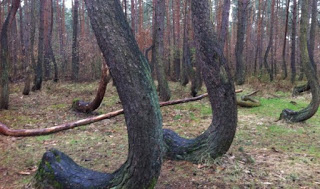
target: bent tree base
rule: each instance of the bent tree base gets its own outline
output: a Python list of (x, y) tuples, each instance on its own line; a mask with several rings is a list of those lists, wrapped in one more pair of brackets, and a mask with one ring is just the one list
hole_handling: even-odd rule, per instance
[(78, 165), (69, 157), (65, 154), (55, 149), (51, 149), (44, 154), (41, 162), (35, 177), (36, 181), (36, 188), (48, 188), (48, 186), (55, 188), (81, 189), (90, 188), (107, 188), (111, 185), (110, 182), (113, 178), (113, 175), (105, 173), (96, 172), (82, 167)]
[(107, 86), (111, 78), (110, 73), (109, 75), (109, 70), (106, 64), (103, 64), (102, 67), (102, 71), (101, 78), (99, 83), (99, 87), (95, 98), (92, 102), (85, 102), (81, 100), (74, 100), (72, 106), (73, 110), (84, 113), (90, 113), (97, 109), (101, 104), (103, 100)]
[(310, 84), (308, 83), (306, 84), (294, 87), (292, 94), (292, 96), (296, 96), (301, 95), (301, 93), (308, 91), (311, 89), (310, 86)]

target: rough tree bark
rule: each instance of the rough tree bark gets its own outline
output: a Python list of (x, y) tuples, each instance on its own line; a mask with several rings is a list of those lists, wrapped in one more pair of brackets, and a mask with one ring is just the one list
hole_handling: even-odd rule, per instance
[(317, 15), (319, 15), (317, 7), (317, 1), (319, 0), (311, 0), (312, 2), (312, 14), (310, 32), (310, 36), (308, 42), (308, 48), (309, 56), (311, 63), (313, 66), (317, 74), (317, 66), (315, 62), (314, 55), (315, 45), (316, 39), (316, 35), (317, 19)]
[[(314, 61), (314, 57), (315, 41), (315, 34), (317, 18), (316, 16), (317, 14), (316, 4), (317, 6), (317, 0), (312, 0), (312, 14), (310, 32), (310, 36), (308, 42), (308, 50), (310, 61), (315, 70), (316, 74), (317, 72), (317, 67)], [(292, 95), (295, 96), (296, 96), (306, 91), (308, 91), (310, 90), (310, 86), (308, 82), (307, 84), (302, 85), (295, 87), (294, 87)], [(304, 74), (303, 69), (303, 67), (302, 66), (299, 80), (302, 80)]]
[(262, 31), (263, 15), (262, 11), (263, 7), (262, 3), (264, 2), (261, 0), (259, 0), (259, 8), (256, 23), (257, 21), (257, 38), (256, 42), (257, 44), (255, 56), (254, 71), (255, 76), (257, 72), (257, 67), (259, 66), (260, 68), (261, 63), (262, 45)]
[(237, 36), (237, 40), (235, 49), (236, 61), (236, 73), (235, 77), (237, 85), (243, 85), (245, 81), (245, 66), (243, 60), (244, 39), (245, 36), (247, 15), (247, 11), (249, 3), (249, 1), (247, 0), (239, 0), (238, 3), (238, 19)]
[(170, 99), (171, 95), (164, 68), (164, 30), (165, 8), (165, 0), (156, 0), (155, 13), (155, 24), (153, 28), (154, 29), (153, 34), (153, 39), (152, 60), (153, 64), (155, 67), (158, 84), (159, 96), (161, 101), (167, 101)]
[(189, 13), (189, 0), (187, 0), (185, 1), (184, 20), (184, 27), (183, 46), (183, 56), (181, 70), (181, 76), (180, 81), (182, 85), (182, 86), (186, 86), (189, 82), (189, 79), (191, 75), (192, 70), (191, 59), (189, 41), (189, 26), (188, 21), (190, 20)]
[(201, 64), (198, 62), (201, 61), (199, 56), (198, 49), (196, 49), (195, 59), (194, 59), (193, 63), (194, 71), (192, 75), (191, 82), (191, 96), (195, 97), (201, 89), (203, 84), (202, 77), (201, 68)]
[(292, 30), (292, 34), (291, 38), (292, 42), (291, 55), (291, 83), (294, 83), (296, 79), (296, 66), (295, 62), (296, 46), (296, 29), (297, 11), (297, 1), (295, 0), (293, 0), (293, 7)]
[(222, 11), (221, 26), (219, 29), (219, 34), (221, 42), (222, 49), (224, 49), (224, 47), (226, 42), (227, 34), (228, 36), (229, 20), (230, 4), (231, 4), (230, 0), (224, 0), (223, 9)]
[(86, 113), (90, 113), (97, 109), (101, 104), (103, 100), (107, 86), (111, 78), (110, 73), (109, 75), (109, 70), (106, 64), (104, 62), (102, 65), (102, 71), (101, 78), (99, 84), (98, 90), (95, 99), (91, 102), (85, 102), (81, 100), (74, 100), (72, 107), (75, 111)]
[(135, 12), (135, 4), (134, 0), (131, 0), (131, 26), (134, 36), (135, 34), (135, 27), (136, 29), (135, 24), (135, 19), (136, 21)]
[(52, 0), (48, 0), (47, 3), (47, 4), (44, 8), (44, 69), (44, 78), (46, 81), (50, 79), (51, 75), (50, 55), (50, 37), (51, 25), (51, 21), (53, 21), (51, 17), (52, 13)]
[(0, 87), (1, 91), (0, 98), (0, 110), (3, 109), (8, 109), (9, 107), (9, 59), (8, 38), (8, 28), (11, 28), (10, 27), (18, 9), (20, 4), (20, 0), (13, 0), (11, 8), (5, 21), (2, 27), (0, 40), (1, 40), (1, 55), (0, 69), (1, 73), (0, 80)]
[(24, 95), (29, 95), (30, 91), (30, 87), (31, 77), (30, 79), (31, 71), (31, 61), (30, 42), (30, 6), (27, 0), (24, 0), (24, 15), (23, 17), (23, 12), (21, 8), (20, 9), (20, 37), (23, 50), (22, 52), (23, 56), (23, 61), (25, 66), (24, 81), (24, 87), (22, 93)]
[(286, 11), (286, 20), (285, 25), (284, 40), (282, 54), (282, 77), (283, 75), (282, 79), (286, 79), (288, 74), (287, 73), (286, 55), (286, 46), (288, 27), (289, 14), (289, 10), (290, 0), (287, 0)]
[(40, 1), (40, 16), (39, 31), (38, 50), (38, 57), (35, 74), (34, 85), (32, 88), (33, 91), (38, 90), (40, 90), (42, 86), (43, 72), (44, 56), (44, 21), (45, 7), (47, 7), (48, 1), (49, 0), (44, 0)]
[(75, 1), (73, 8), (73, 29), (72, 48), (72, 80), (77, 81), (79, 78), (79, 60), (80, 62), (79, 56), (79, 52), (78, 27), (78, 22), (79, 22), (78, 18), (79, 2), (80, 1), (76, 0)]
[(186, 139), (181, 137), (171, 130), (164, 130), (164, 139), (167, 149), (166, 158), (178, 160), (185, 160), (193, 162), (200, 162), (209, 157), (215, 158), (227, 152), (233, 140), (236, 131), (237, 119), (237, 110), (234, 86), (229, 69), (225, 63), (225, 59), (223, 56), (223, 51), (219, 42), (219, 37), (214, 32), (213, 24), (210, 20), (210, 12), (208, 0), (192, 0), (193, 23), (195, 31), (195, 38), (197, 39), (199, 46), (198, 46), (201, 58), (203, 62), (202, 66), (202, 73), (207, 89), (213, 112), (212, 123), (206, 131), (195, 139)]
[(173, 66), (173, 81), (179, 81), (180, 75), (181, 58), (180, 57), (180, 4), (181, 6), (180, 0), (175, 0), (174, 2), (173, 0), (174, 7), (174, 11), (173, 15), (174, 19), (174, 49)]
[(301, 15), (300, 34), (300, 44), (301, 58), (302, 64), (310, 86), (312, 94), (312, 99), (309, 105), (304, 109), (297, 112), (287, 109), (283, 110), (280, 116), (280, 119), (283, 119), (289, 122), (301, 122), (306, 120), (310, 118), (317, 112), (320, 102), (320, 88), (318, 80), (316, 74), (315, 70), (311, 63), (308, 55), (307, 40), (308, 17), (308, 1), (310, 0), (306, 0), (302, 1)]
[(117, 0), (85, 0), (92, 27), (103, 55), (110, 69), (110, 72), (116, 85), (120, 99), (123, 105), (128, 134), (129, 149), (127, 161), (116, 171), (111, 174), (104, 174), (85, 169), (74, 164), (69, 158), (54, 150), (47, 152), (44, 156), (38, 171), (38, 184), (45, 183), (43, 184), (59, 185), (63, 188), (108, 188), (112, 187), (119, 188), (153, 188), (157, 181), (159, 175), (162, 162), (163, 151), (162, 130), (162, 118), (159, 107), (158, 98), (150, 73), (150, 68), (145, 58), (139, 49), (134, 37), (133, 33), (126, 20), (119, 1)]
[(273, 81), (273, 71), (270, 67), (268, 63), (268, 59), (269, 53), (273, 45), (273, 40), (274, 24), (274, 12), (275, 4), (275, 0), (272, 0), (271, 7), (271, 12), (270, 27), (270, 31), (269, 42), (265, 53), (264, 60), (264, 66), (267, 71), (268, 72), (270, 81)]

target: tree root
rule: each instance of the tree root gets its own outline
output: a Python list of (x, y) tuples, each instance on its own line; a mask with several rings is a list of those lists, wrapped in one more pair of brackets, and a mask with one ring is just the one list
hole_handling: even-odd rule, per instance
[(55, 188), (85, 189), (86, 188), (107, 188), (112, 184), (110, 183), (113, 178), (112, 174), (103, 173), (90, 170), (82, 167), (78, 165), (69, 157), (63, 153), (55, 149), (51, 149), (44, 154), (41, 162), (35, 177), (36, 183), (36, 188), (48, 188), (48, 186), (52, 186)]

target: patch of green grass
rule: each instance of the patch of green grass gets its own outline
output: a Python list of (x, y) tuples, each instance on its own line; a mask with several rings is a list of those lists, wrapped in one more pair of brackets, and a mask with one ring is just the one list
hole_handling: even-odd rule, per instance
[(176, 115), (173, 117), (174, 120), (178, 120), (182, 118), (182, 115)]
[(280, 135), (286, 135), (294, 133), (301, 134), (303, 133), (303, 129), (302, 128), (298, 129), (294, 129), (288, 128), (282, 126), (276, 125), (272, 125), (268, 127), (267, 132), (271, 134)]
[(284, 109), (299, 110), (307, 106), (308, 104), (305, 102), (301, 100), (294, 100), (297, 104), (295, 105), (289, 102), (291, 101), (290, 99), (272, 98), (269, 99), (265, 98), (260, 98), (261, 106), (253, 108), (247, 109), (240, 109), (244, 112), (250, 113), (251, 114), (255, 114), (261, 116), (265, 116), (277, 118), (279, 117), (282, 110)]
[(42, 136), (37, 136), (36, 139), (37, 140), (41, 142), (51, 139), (53, 137), (50, 135), (46, 135)]
[(206, 106), (201, 106), (201, 107), (200, 111), (202, 116), (207, 116), (212, 115), (212, 111), (210, 107)]
[(63, 104), (58, 104), (52, 105), (47, 108), (51, 109), (62, 109), (66, 108), (70, 106), (71, 105), (67, 104), (61, 103)]

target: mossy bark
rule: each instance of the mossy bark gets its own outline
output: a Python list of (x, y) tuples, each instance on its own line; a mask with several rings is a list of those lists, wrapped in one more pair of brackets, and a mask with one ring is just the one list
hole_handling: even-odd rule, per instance
[(164, 139), (166, 146), (166, 158), (170, 159), (183, 160), (194, 162), (200, 162), (208, 158), (215, 158), (222, 155), (228, 151), (235, 135), (237, 123), (237, 110), (235, 93), (233, 81), (231, 77), (229, 69), (225, 62), (222, 49), (219, 43), (218, 38), (214, 32), (214, 28), (210, 20), (210, 12), (209, 5), (207, 0), (192, 0), (193, 21), (195, 29), (195, 37), (199, 44), (198, 48), (202, 62), (202, 75), (207, 88), (212, 109), (214, 113), (211, 115), (213, 116), (212, 121), (208, 129), (201, 135), (193, 139), (186, 139), (181, 137), (171, 130), (164, 130)]
[[(140, 51), (133, 34), (127, 22), (119, 0), (85, 0), (92, 27), (97, 39), (99, 46), (108, 65), (112, 77), (116, 85), (119, 96), (123, 106), (127, 126), (129, 147), (128, 157), (125, 163), (117, 170), (106, 178), (103, 182), (105, 188), (113, 187), (118, 188), (149, 188), (154, 186), (160, 173), (163, 153), (162, 119), (158, 102), (158, 98), (150, 72), (150, 68), (144, 56)], [(91, 171), (83, 168), (76, 168), (77, 172), (84, 172), (82, 175), (90, 174)], [(61, 174), (63, 179), (67, 179), (68, 175), (68, 170), (62, 169)], [(76, 180), (68, 180), (68, 186), (72, 186)], [(92, 183), (99, 182), (97, 177), (92, 177)], [(58, 172), (59, 166), (55, 167), (51, 165), (52, 169)], [(54, 179), (54, 183), (62, 184), (59, 179)], [(37, 182), (41, 182), (47, 178), (42, 178)], [(90, 185), (86, 188), (94, 188), (94, 185)], [(60, 162), (56, 159), (53, 163)], [(78, 187), (69, 187), (73, 189)], [(82, 176), (77, 179), (82, 179)]]
[(305, 108), (304, 109), (297, 112), (292, 110), (287, 109), (283, 110), (280, 116), (280, 119), (283, 119), (289, 122), (301, 122), (306, 120), (310, 118), (317, 112), (320, 102), (320, 88), (317, 76), (314, 68), (309, 60), (307, 44), (307, 39), (308, 17), (308, 1), (310, 0), (306, 0), (302, 1), (302, 7), (300, 31), (300, 46), (302, 66), (303, 66), (308, 82), (310, 86), (312, 95), (312, 99), (309, 105)]

